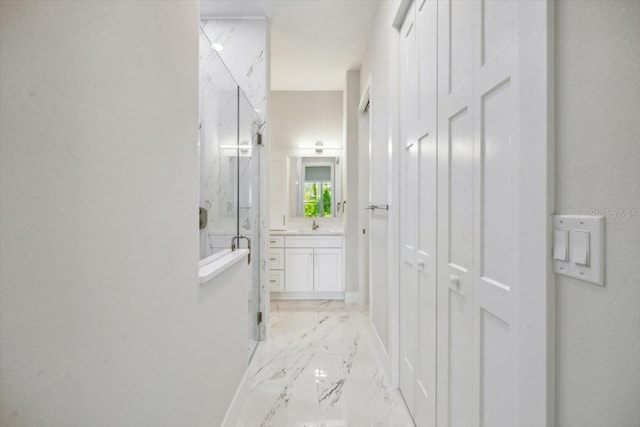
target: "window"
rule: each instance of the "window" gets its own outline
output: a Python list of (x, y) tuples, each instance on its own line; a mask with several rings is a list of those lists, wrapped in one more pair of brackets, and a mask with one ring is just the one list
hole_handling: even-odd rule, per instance
[(332, 163), (323, 163), (309, 162), (304, 164), (304, 174), (303, 197), (302, 197), (304, 217), (310, 218), (321, 217), (332, 217), (334, 212), (333, 206), (334, 202), (333, 191), (334, 172)]

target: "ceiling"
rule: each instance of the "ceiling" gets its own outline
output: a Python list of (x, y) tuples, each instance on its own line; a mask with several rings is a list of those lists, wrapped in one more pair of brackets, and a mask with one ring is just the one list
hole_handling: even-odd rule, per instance
[(346, 71), (359, 69), (379, 2), (378, 0), (201, 0), (201, 17), (217, 17), (266, 16), (269, 20), (271, 28), (271, 90), (343, 90)]

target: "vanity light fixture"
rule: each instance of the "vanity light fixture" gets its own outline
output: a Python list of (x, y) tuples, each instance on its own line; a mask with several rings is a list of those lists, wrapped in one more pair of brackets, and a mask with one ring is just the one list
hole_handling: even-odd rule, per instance
[(316, 154), (322, 154), (324, 149), (331, 150), (338, 150), (342, 148), (341, 146), (337, 145), (324, 145), (323, 141), (318, 141), (312, 146), (307, 146), (301, 145), (296, 148), (303, 149), (310, 149), (315, 150)]

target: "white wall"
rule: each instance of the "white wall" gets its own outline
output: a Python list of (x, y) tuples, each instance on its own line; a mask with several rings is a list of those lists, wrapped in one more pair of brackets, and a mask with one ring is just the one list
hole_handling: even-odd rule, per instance
[(238, 401), (244, 397), (238, 387), (248, 367), (247, 338), (248, 322), (256, 320), (247, 313), (247, 290), (251, 281), (252, 268), (245, 258), (200, 288), (196, 322), (192, 329), (197, 332), (195, 344), (192, 351), (195, 357), (191, 369), (195, 371), (196, 380), (186, 386), (197, 389), (195, 398), (198, 405), (192, 421), (187, 417), (179, 423), (171, 425), (215, 426), (220, 425), (236, 391), (240, 391)]
[(1, 143), (0, 248), (0, 424), (10, 426), (204, 426), (219, 425), (246, 366), (246, 268), (228, 272), (219, 282), (200, 287), (197, 276), (198, 236), (195, 213), (198, 202), (197, 143), (198, 105), (198, 2), (4, 1), (0, 3), (0, 139)]
[[(640, 241), (640, 41), (640, 2), (615, 0), (604, 2), (563, 0), (556, 3), (556, 204), (558, 214), (591, 214), (595, 211), (610, 211), (606, 223), (606, 245), (605, 288), (561, 276), (557, 276), (557, 426), (637, 426), (640, 421)], [(634, 219), (614, 214), (627, 209), (637, 211)]]

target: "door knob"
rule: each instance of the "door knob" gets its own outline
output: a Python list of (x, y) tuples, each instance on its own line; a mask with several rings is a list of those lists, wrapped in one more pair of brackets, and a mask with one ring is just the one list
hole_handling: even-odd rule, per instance
[(451, 275), (450, 278), (450, 283), (455, 286), (458, 286), (459, 284), (459, 277), (455, 275)]
[(418, 268), (420, 269), (424, 269), (425, 263), (425, 261), (423, 260), (418, 260), (417, 263)]

